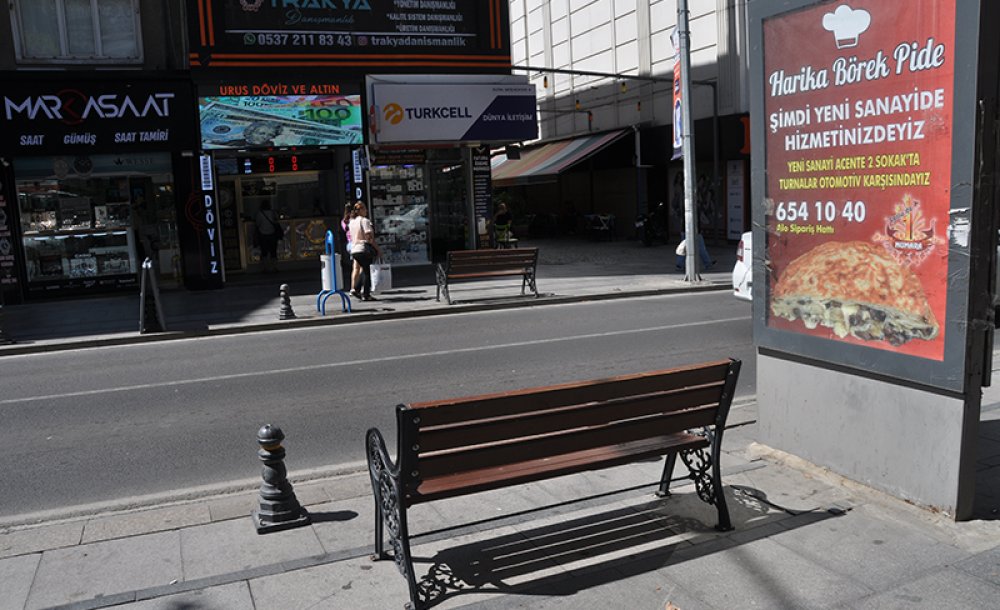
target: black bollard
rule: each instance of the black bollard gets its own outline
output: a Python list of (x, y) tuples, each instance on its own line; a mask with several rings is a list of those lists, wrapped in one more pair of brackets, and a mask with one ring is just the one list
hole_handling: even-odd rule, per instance
[(310, 524), (311, 520), (307, 511), (299, 503), (295, 495), (291, 484), (287, 479), (287, 471), (284, 463), (285, 451), (281, 444), (285, 437), (280, 428), (267, 424), (258, 431), (257, 438), (260, 448), (258, 455), (263, 464), (262, 473), (263, 482), (259, 490), (259, 506), (251, 513), (257, 533), (261, 534), (293, 528)]
[(292, 308), (289, 293), (289, 286), (286, 284), (282, 284), (279, 289), (280, 303), (279, 319), (282, 320), (295, 319), (296, 316)]

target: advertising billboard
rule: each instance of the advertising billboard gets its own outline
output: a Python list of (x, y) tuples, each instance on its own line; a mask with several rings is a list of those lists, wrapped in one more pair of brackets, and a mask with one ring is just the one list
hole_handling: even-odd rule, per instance
[(442, 82), (423, 83), (385, 83), (375, 82), (370, 86), (375, 143), (488, 141), (493, 142), (510, 142), (536, 139), (538, 130), (536, 94), (534, 84), (507, 82), (490, 83)]
[(900, 11), (898, 5), (874, 0), (853, 0), (848, 2), (811, 4), (762, 19), (760, 36), (762, 57), (755, 75), (760, 112), (753, 119), (762, 136), (763, 154), (755, 160), (756, 225), (763, 234), (754, 243), (764, 245), (755, 295), (761, 312), (756, 329), (761, 345), (937, 385), (956, 387), (955, 369), (964, 358), (965, 330), (959, 318), (966, 315), (967, 287), (955, 282), (956, 274), (967, 273), (971, 192), (955, 188), (956, 183), (971, 183), (972, 145), (956, 147), (970, 130), (955, 117), (972, 117), (969, 91), (957, 90), (956, 67), (960, 65), (960, 41), (956, 41), (957, 0), (917, 0)]
[(198, 87), (199, 125), (203, 150), (235, 149), (300, 148), (337, 145), (361, 145), (364, 139), (363, 108), (357, 84), (349, 87), (329, 82), (303, 82), (278, 79), (203, 84)]
[(215, 68), (302, 66), (334, 67), (359, 73), (384, 72), (510, 72), (508, 0), (447, 0), (443, 1), (403, 0), (188, 0), (189, 28), (191, 43), (191, 68), (196, 71)]
[(3, 76), (4, 87), (0, 94), (0, 148), (21, 155), (49, 154), (54, 150), (67, 151), (78, 150), (82, 153), (107, 152), (115, 153), (188, 149), (195, 148), (192, 126), (193, 93), (190, 81), (175, 79), (139, 79), (133, 74), (107, 72), (86, 80), (74, 80), (64, 75), (25, 75), (9, 73)]

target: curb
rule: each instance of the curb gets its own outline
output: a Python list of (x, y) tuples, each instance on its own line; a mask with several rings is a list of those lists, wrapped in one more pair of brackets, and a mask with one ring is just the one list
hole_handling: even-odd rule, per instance
[(0, 347), (0, 357), (90, 348), (129, 345), (172, 340), (219, 336), (229, 336), (264, 331), (321, 326), (373, 321), (407, 319), (446, 315), (574, 303), (591, 302), (637, 297), (692, 293), (731, 291), (731, 286), (726, 283), (706, 283), (701, 285), (572, 296), (542, 296), (535, 299), (511, 302), (464, 304), (458, 301), (455, 305), (419, 310), (361, 314), (357, 317), (326, 317), (255, 323), (187, 331), (169, 331), (152, 334), (138, 334), (122, 336), (97, 337), (75, 341), (55, 341), (51, 343), (23, 344), (16, 343)]
[[(83, 520), (89, 520), (135, 512), (140, 512), (174, 506), (179, 506), (214, 500), (237, 494), (254, 492), (261, 486), (261, 478), (257, 477), (162, 492), (135, 497), (14, 515), (0, 519), (0, 533)], [(294, 485), (336, 479), (340, 477), (356, 475), (367, 472), (367, 463), (359, 461), (324, 467), (290, 472), (287, 479)]]

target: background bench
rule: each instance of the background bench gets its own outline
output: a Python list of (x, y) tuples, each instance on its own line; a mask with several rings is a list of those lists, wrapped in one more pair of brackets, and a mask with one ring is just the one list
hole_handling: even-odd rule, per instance
[(450, 296), (449, 287), (450, 282), (513, 276), (518, 276), (522, 278), (521, 294), (524, 295), (526, 285), (538, 296), (535, 278), (538, 256), (538, 248), (516, 248), (512, 249), (492, 249), (448, 251), (445, 264), (437, 264), (437, 291), (436, 300), (440, 300), (442, 292), (450, 305), (453, 301)]
[(376, 508), (375, 558), (387, 558), (383, 531), (388, 528), (392, 557), (408, 581), (412, 603), (421, 608), (410, 552), (406, 510), (416, 504), (570, 474), (615, 466), (657, 456), (667, 456), (657, 494), (666, 497), (677, 455), (682, 457), (700, 499), (717, 507), (719, 531), (732, 529), (720, 478), (721, 439), (740, 368), (740, 360), (727, 360), (653, 372), (502, 393), (397, 406), (397, 462), (389, 458), (382, 433), (373, 427), (366, 435), (366, 449)]

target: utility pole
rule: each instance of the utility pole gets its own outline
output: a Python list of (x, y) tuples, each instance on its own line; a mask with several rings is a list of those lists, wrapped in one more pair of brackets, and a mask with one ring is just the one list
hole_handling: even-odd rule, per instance
[(701, 280), (697, 270), (698, 253), (697, 242), (697, 215), (695, 203), (695, 156), (691, 110), (690, 38), (688, 0), (677, 0), (679, 50), (681, 66), (681, 119), (684, 186), (685, 242), (685, 281), (696, 282)]

